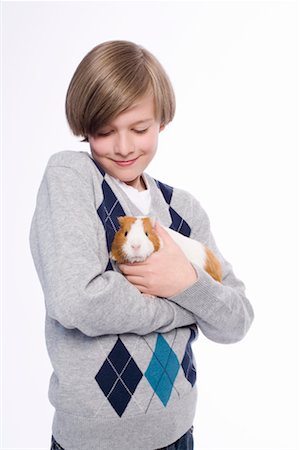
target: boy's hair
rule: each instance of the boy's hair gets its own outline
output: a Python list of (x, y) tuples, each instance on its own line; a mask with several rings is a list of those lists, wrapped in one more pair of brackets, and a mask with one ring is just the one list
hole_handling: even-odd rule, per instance
[(68, 123), (74, 135), (85, 137), (84, 141), (88, 141), (88, 134), (95, 135), (98, 130), (145, 95), (154, 94), (155, 119), (166, 125), (173, 119), (175, 112), (175, 95), (169, 77), (160, 63), (153, 54), (141, 46), (129, 41), (122, 40), (106, 41), (93, 48), (82, 60), (74, 73), (67, 91), (65, 107)]

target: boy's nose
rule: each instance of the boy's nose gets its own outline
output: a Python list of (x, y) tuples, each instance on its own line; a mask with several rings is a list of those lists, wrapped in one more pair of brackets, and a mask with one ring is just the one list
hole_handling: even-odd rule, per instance
[(115, 148), (114, 148), (116, 153), (120, 154), (124, 157), (133, 153), (134, 153), (134, 147), (133, 143), (130, 138), (126, 135), (121, 135), (121, 134), (116, 137)]

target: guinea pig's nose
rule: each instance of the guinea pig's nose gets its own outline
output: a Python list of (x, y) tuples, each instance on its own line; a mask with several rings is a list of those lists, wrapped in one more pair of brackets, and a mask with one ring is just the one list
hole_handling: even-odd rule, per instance
[(140, 249), (141, 245), (142, 244), (132, 244), (131, 247), (135, 250), (136, 250)]

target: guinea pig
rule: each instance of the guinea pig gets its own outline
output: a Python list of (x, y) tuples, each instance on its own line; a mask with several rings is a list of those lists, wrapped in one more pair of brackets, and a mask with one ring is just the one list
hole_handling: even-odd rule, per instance
[[(163, 247), (163, 242), (161, 238), (154, 229), (155, 223), (155, 218), (144, 216), (122, 216), (118, 218), (120, 226), (113, 239), (110, 255), (111, 258), (118, 263), (137, 262), (143, 261), (153, 253)], [(161, 225), (169, 234), (180, 247), (190, 261), (194, 263), (204, 270), (213, 278), (218, 282), (222, 282), (222, 271), (220, 262), (211, 250), (200, 242), (185, 236), (165, 226)]]

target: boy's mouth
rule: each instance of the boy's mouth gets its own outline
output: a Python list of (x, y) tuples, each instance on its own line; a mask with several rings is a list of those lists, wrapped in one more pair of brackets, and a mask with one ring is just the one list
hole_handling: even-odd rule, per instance
[(124, 161), (113, 161), (117, 164), (121, 166), (128, 166), (134, 163), (138, 158), (134, 158), (136, 159)]

